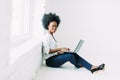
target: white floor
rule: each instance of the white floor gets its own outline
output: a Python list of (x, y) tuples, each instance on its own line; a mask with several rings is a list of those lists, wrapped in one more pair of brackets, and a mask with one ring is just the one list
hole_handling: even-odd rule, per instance
[(117, 74), (111, 75), (114, 73), (108, 72), (110, 71), (106, 69), (106, 67), (104, 71), (100, 71), (93, 74), (90, 74), (92, 73), (84, 68), (80, 68), (78, 69), (73, 66), (68, 62), (69, 63), (65, 63), (62, 67), (58, 68), (53, 68), (45, 66), (41, 67), (38, 71), (34, 79), (35, 80), (113, 80), (118, 79), (118, 75), (120, 74), (115, 75)]

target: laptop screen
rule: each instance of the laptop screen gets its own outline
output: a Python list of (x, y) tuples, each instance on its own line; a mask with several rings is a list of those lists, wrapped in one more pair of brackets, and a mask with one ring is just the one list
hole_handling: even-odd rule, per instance
[(80, 40), (74, 51), (75, 52), (77, 53), (79, 51), (82, 46), (84, 42), (84, 40)]

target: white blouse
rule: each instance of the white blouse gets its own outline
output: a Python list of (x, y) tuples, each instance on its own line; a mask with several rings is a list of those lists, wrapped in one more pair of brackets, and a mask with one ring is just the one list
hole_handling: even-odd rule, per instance
[(47, 32), (44, 37), (43, 40), (43, 58), (46, 59), (47, 59), (52, 56), (57, 55), (57, 53), (50, 53), (52, 54), (49, 53), (50, 49), (54, 49), (57, 48), (57, 43), (51, 34)]

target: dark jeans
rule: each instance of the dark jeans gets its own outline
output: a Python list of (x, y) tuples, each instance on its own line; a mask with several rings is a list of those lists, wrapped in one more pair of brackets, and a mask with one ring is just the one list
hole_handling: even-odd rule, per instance
[(65, 52), (64, 54), (56, 55), (51, 57), (46, 60), (46, 65), (50, 67), (59, 67), (65, 63), (65, 62), (70, 61), (70, 63), (74, 65), (75, 67), (79, 68), (80, 66), (81, 65), (87, 69), (90, 70), (92, 65), (92, 64), (89, 63), (84, 59), (80, 56), (78, 54), (69, 52)]

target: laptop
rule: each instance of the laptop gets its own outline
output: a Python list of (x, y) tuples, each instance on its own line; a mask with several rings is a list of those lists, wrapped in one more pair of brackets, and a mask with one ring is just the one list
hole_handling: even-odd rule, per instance
[(77, 53), (80, 49), (82, 46), (84, 42), (84, 40), (80, 40), (76, 47), (74, 51), (70, 51), (70, 52), (74, 52)]

